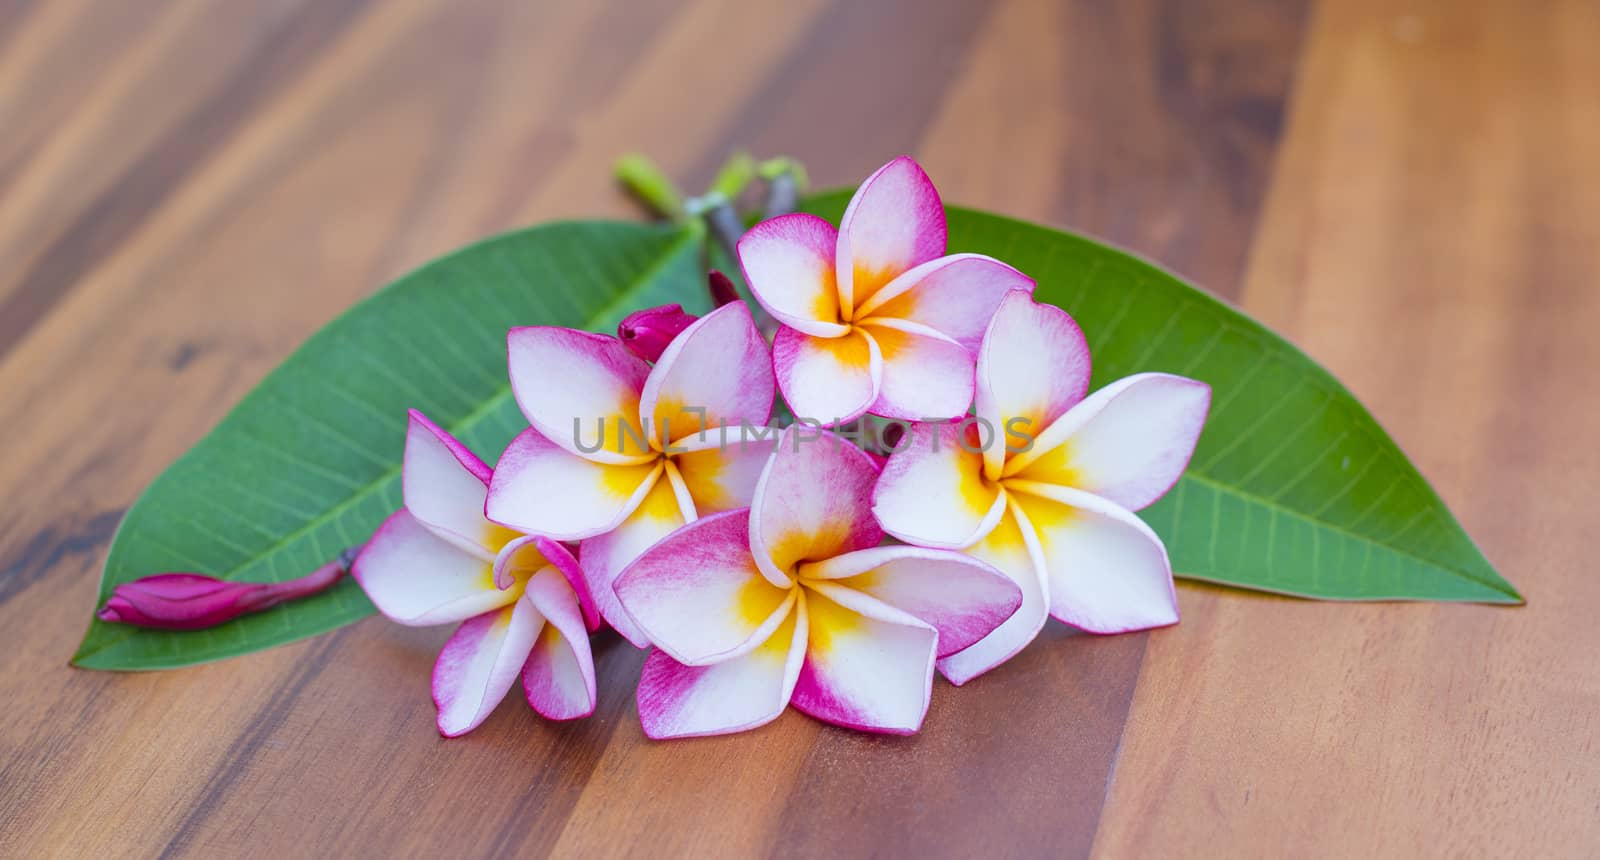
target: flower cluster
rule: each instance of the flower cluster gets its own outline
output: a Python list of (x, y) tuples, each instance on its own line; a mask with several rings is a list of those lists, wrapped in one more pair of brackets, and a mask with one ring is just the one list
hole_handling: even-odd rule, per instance
[[(756, 224), (737, 245), (751, 293), (779, 325), (769, 345), (745, 304), (730, 302), (697, 319), (673, 305), (633, 313), (613, 337), (554, 327), (517, 328), (507, 336), (510, 385), (530, 426), (510, 443), (492, 470), (424, 416), (413, 412), (403, 467), (404, 508), (385, 522), (356, 560), (351, 572), (384, 615), (410, 626), (460, 623), (435, 665), (433, 684), (441, 733), (458, 735), (482, 723), (520, 675), (530, 706), (551, 719), (592, 713), (597, 693), (589, 637), (603, 622), (649, 653), (637, 689), (639, 717), (650, 738), (739, 732), (771, 721), (790, 706), (834, 725), (890, 733), (914, 733), (927, 710), (935, 669), (957, 686), (1004, 662), (1032, 641), (1050, 616), (1092, 633), (1115, 633), (1175, 623), (1178, 613), (1165, 549), (1134, 512), (1163, 496), (1187, 466), (1210, 404), (1207, 385), (1177, 376), (1141, 373), (1089, 393), (1090, 363), (1085, 337), (1066, 311), (1033, 302), (1031, 279), (1000, 261), (974, 254), (947, 255), (943, 204), (920, 166), (902, 157), (877, 170), (858, 190), (838, 227), (801, 213)], [(890, 444), (861, 444), (868, 414), (906, 427)], [(778, 392), (797, 419), (785, 430), (769, 426)]]

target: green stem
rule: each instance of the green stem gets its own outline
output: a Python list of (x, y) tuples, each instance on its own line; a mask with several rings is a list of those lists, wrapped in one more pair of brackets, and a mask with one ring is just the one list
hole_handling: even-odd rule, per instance
[(655, 214), (676, 222), (686, 221), (689, 217), (682, 194), (652, 160), (637, 153), (623, 156), (614, 167), (614, 174), (624, 187)]
[(747, 152), (737, 151), (726, 160), (711, 183), (708, 193), (721, 194), (728, 202), (737, 201), (748, 186), (757, 176), (757, 164)]

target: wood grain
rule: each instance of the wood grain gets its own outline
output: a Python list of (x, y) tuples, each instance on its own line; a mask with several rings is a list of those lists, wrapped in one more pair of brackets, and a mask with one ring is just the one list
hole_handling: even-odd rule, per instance
[[(1128, 3), (800, 0), (775, 8), (726, 0), (522, 4), (492, 0), (170, 0), (137, 4), (0, 1), (0, 413), (12, 430), (0, 466), (0, 693), (0, 856), (535, 855), (1035, 856), (1229, 854), (1582, 854), (1599, 842), (1600, 774), (1595, 755), (1594, 586), (1581, 572), (1585, 478), (1598, 478), (1592, 384), (1597, 232), (1595, 9), (1571, 2), (1534, 15), (1489, 0), (1436, 6), (1219, 0)], [(1097, 233), (1187, 274), (1284, 328), (1367, 399), (1531, 602), (1525, 609), (1310, 604), (1184, 586), (1184, 624), (1148, 636), (1082, 637), (1057, 626), (1022, 656), (957, 693), (941, 683), (923, 733), (909, 740), (857, 736), (793, 715), (741, 737), (658, 744), (642, 738), (630, 692), (642, 655), (612, 635), (596, 641), (601, 707), (589, 721), (545, 724), (512, 701), (466, 739), (437, 738), (425, 679), (446, 630), (403, 630), (373, 619), (318, 639), (212, 666), (128, 677), (67, 669), (113, 528), (138, 491), (304, 337), (361, 295), (425, 259), (498, 229), (560, 216), (635, 216), (608, 174), (617, 155), (642, 148), (693, 189), (737, 146), (802, 157), (821, 184), (851, 184), (894, 153), (916, 153), (951, 200)]]
[(1151, 640), (1097, 846), (1105, 856), (1211, 856), (1217, 844), (1273, 856), (1591, 857), (1600, 847), (1600, 628), (1594, 621), (1600, 586), (1586, 559), (1597, 535), (1589, 497), (1600, 470), (1600, 402), (1594, 397), (1600, 346), (1591, 332), (1600, 319), (1600, 81), (1600, 8), (1591, 3), (1508, 4), (1436, 2), (1395, 5), (1376, 1), (1322, 5), (1313, 21), (1278, 168), (1250, 263), (1242, 305), (1297, 340), (1363, 397), (1454, 508), (1491, 560), (1514, 579), (1529, 602), (1516, 609), (1441, 605), (1347, 605), (1281, 600), (1211, 589), (1182, 589), (1183, 624)]

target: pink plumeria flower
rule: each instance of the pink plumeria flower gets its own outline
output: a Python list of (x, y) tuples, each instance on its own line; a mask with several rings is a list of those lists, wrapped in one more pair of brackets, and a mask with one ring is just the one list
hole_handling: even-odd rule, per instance
[(486, 507), (489, 519), (520, 530), (578, 541), (581, 568), (604, 619), (641, 648), (649, 642), (618, 605), (611, 585), (624, 567), (654, 542), (701, 515), (748, 506), (775, 433), (760, 441), (743, 426), (765, 427), (775, 397), (770, 352), (744, 303), (723, 306), (692, 323), (668, 345), (653, 367), (630, 352), (619, 339), (565, 328), (535, 327), (513, 329), (508, 336), (511, 387), (531, 426), (510, 444), (496, 467)]
[(919, 729), (928, 705), (935, 659), (976, 643), (1018, 609), (1023, 595), (1005, 575), (960, 553), (905, 546), (880, 546), (885, 535), (870, 515), (870, 494), (879, 470), (865, 453), (830, 433), (808, 443), (792, 428), (786, 430), (760, 479), (751, 508), (704, 517), (653, 546), (625, 571), (615, 586), (623, 605), (656, 645), (645, 664), (636, 696), (644, 732), (653, 738), (713, 735), (750, 729), (773, 720), (791, 704), (811, 716), (843, 727), (906, 735)]
[(562, 720), (588, 716), (595, 706), (596, 686), (588, 633), (600, 622), (586, 594), (576, 560), (562, 544), (545, 537), (520, 534), (488, 521), (482, 514), (492, 470), (451, 436), (414, 409), (411, 413), (402, 471), (405, 506), (379, 528), (354, 562), (351, 573), (383, 615), (410, 627), (463, 622), (439, 654), (432, 677), (439, 732), (450, 738), (472, 730), (486, 719), (520, 675), (529, 705), (546, 718)]
[(756, 224), (738, 243), (738, 256), (755, 298), (782, 324), (772, 345), (778, 384), (794, 413), (827, 425), (851, 420), (866, 412), (906, 420), (927, 420), (965, 414), (974, 394), (974, 355), (990, 315), (1009, 290), (1034, 288), (1031, 279), (999, 261), (976, 254), (945, 255), (947, 237), (945, 215), (939, 195), (920, 165), (904, 156), (881, 167), (860, 186), (844, 213), (839, 230), (821, 218), (806, 214), (788, 214)]
[(887, 532), (911, 544), (965, 550), (1011, 576), (1023, 590), (1024, 604), (1008, 621), (974, 646), (940, 660), (940, 671), (958, 685), (1009, 659), (1035, 638), (1048, 615), (1093, 633), (1116, 633), (1174, 624), (1179, 614), (1168, 557), (1159, 537), (1133, 513), (1155, 502), (1177, 482), (1192, 455), (1209, 408), (1210, 387), (1198, 381), (1162, 373), (1142, 373), (1111, 383), (1085, 399), (1090, 377), (1090, 354), (1081, 330), (1067, 313), (1016, 292), (1004, 299), (982, 341), (978, 363), (975, 417), (961, 423), (919, 424), (886, 465), (874, 496), (874, 512)]

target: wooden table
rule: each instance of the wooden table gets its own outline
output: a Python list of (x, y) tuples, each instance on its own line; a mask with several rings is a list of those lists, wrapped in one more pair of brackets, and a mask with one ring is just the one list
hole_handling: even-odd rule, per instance
[[(1165, 3), (788, 0), (783, 9), (737, 0), (565, 3), (338, 0), (0, 0), (0, 490), (0, 855), (616, 855), (1592, 856), (1600, 850), (1600, 574), (1592, 557), (1600, 466), (1600, 8), (1591, 2), (1209, 0)], [(198, 669), (124, 676), (68, 669), (113, 527), (139, 490), (302, 339), (358, 297), (429, 257), (499, 229), (560, 216), (633, 216), (608, 176), (614, 157), (641, 148), (695, 189), (735, 145), (802, 157), (822, 185), (851, 184), (893, 154), (914, 152), (951, 200), (1095, 233), (1160, 260), (1280, 328), (1345, 380), (1393, 433), (1528, 602), (1526, 607), (1322, 604), (1182, 585), (1182, 625), (1147, 635), (1094, 638), (1053, 631), (1018, 659), (956, 695), (942, 681), (921, 736), (888, 740), (829, 729), (796, 714), (740, 737), (656, 745), (640, 735), (629, 685), (642, 657), (612, 637), (599, 644), (602, 703), (594, 719), (561, 726), (536, 721), (515, 698), (466, 739), (436, 737), (426, 675), (447, 630), (405, 630), (373, 619), (308, 642)]]

